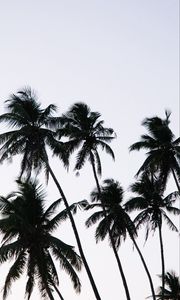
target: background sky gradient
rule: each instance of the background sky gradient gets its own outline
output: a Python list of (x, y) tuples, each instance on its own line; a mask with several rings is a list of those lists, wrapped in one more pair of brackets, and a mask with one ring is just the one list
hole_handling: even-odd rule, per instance
[[(92, 110), (99, 111), (105, 121), (105, 126), (114, 128), (117, 134), (117, 139), (111, 144), (116, 156), (115, 164), (106, 154), (101, 154), (103, 169), (102, 180), (108, 177), (112, 177), (121, 183), (125, 191), (125, 201), (129, 196), (128, 186), (134, 181), (134, 176), (144, 159), (144, 153), (129, 152), (128, 147), (139, 139), (140, 135), (145, 131), (141, 124), (143, 118), (157, 115), (163, 118), (166, 107), (172, 111), (171, 120), (171, 128), (177, 137), (179, 133), (179, 0), (173, 0), (75, 0), (0, 1), (0, 47), (1, 51), (0, 60), (0, 114), (4, 112), (4, 102), (10, 94), (27, 85), (36, 90), (43, 107), (55, 102), (59, 109), (59, 114), (66, 111), (75, 101), (84, 101), (90, 106)], [(95, 244), (94, 235), (94, 228), (86, 230), (84, 224), (88, 214), (81, 213), (76, 217), (78, 226), (83, 242), (83, 246), (103, 300), (126, 299), (114, 257), (111, 250), (106, 242)], [(133, 300), (144, 300), (150, 293), (149, 285), (140, 260), (133, 248), (131, 242), (128, 238), (118, 251), (123, 265)], [(52, 166), (60, 181), (70, 203), (89, 198), (89, 194), (95, 185), (92, 174), (91, 168), (88, 163), (77, 178), (73, 172), (73, 159), (68, 174), (63, 168), (61, 163), (55, 157), (52, 161)], [(144, 230), (139, 233), (138, 240), (153, 277), (156, 288), (159, 284), (159, 280), (157, 276), (161, 271), (159, 244), (157, 232), (151, 236), (144, 247)], [(93, 300), (94, 296), (84, 270), (80, 274), (82, 285), (82, 291), (81, 295), (76, 295), (66, 274), (60, 271), (60, 288), (65, 300)], [(179, 274), (179, 246), (178, 235), (170, 232), (165, 225), (163, 230), (166, 265), (166, 270), (173, 269)], [(13, 160), (13, 164), (5, 164), (0, 167), (1, 185), (0, 194), (4, 196), (16, 188), (14, 181), (18, 175), (19, 167), (19, 158)], [(56, 235), (69, 244), (76, 245), (69, 222), (61, 226)], [(24, 278), (13, 284), (8, 300), (24, 299)], [(47, 191), (47, 205), (59, 197), (55, 186), (50, 179)], [(8, 265), (2, 265), (1, 270), (0, 289), (3, 285), (4, 279), (8, 269)], [(175, 190), (174, 182), (170, 179), (167, 193)], [(36, 289), (31, 299), (41, 299)], [(39, 179), (45, 184), (43, 174)], [(1, 124), (0, 132), (5, 130)], [(176, 217), (175, 224), (179, 225)]]

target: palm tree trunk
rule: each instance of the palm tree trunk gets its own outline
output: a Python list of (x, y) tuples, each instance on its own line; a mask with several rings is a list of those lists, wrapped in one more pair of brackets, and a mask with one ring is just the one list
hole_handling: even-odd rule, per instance
[(156, 300), (156, 298), (153, 284), (151, 276), (145, 261), (141, 252), (133, 236), (130, 235), (131, 238), (140, 257), (146, 272), (149, 280), (150, 286), (152, 292), (152, 296), (153, 300)]
[(175, 173), (173, 168), (171, 168), (172, 173), (177, 187), (177, 188), (180, 195), (180, 186)]
[(101, 300), (101, 298), (98, 291), (93, 277), (88, 264), (83, 250), (78, 232), (76, 226), (74, 219), (71, 212), (69, 208), (69, 205), (62, 189), (56, 177), (48, 163), (46, 163), (47, 165), (48, 170), (52, 177), (57, 187), (62, 198), (64, 202), (65, 207), (66, 207), (69, 218), (72, 226), (80, 254), (85, 268), (89, 279), (93, 290), (96, 298), (97, 300)]
[(161, 254), (162, 270), (162, 298), (160, 299), (164, 300), (164, 296), (165, 280), (165, 268), (164, 253), (163, 244), (162, 237), (162, 233), (161, 224), (159, 224), (159, 232), (160, 246)]
[[(126, 295), (127, 300), (131, 300), (129, 291), (127, 283), (122, 266), (120, 259), (118, 255), (117, 250), (115, 246), (115, 245), (111, 232), (109, 227), (108, 232), (110, 239), (114, 254), (119, 268), (120, 273), (123, 283)], [(101, 194), (101, 190), (98, 179), (96, 172), (94, 161), (93, 155), (91, 152), (90, 160), (91, 158), (91, 163), (95, 180), (96, 182), (97, 188), (99, 195), (100, 196)], [(103, 210), (104, 215), (105, 219), (107, 215), (106, 212), (104, 204), (101, 198), (101, 197), (99, 197), (100, 199)]]

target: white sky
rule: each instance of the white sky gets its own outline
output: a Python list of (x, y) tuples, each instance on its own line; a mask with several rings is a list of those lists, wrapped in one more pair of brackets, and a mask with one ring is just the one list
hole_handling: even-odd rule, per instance
[[(164, 116), (164, 109), (168, 108), (172, 111), (171, 128), (177, 137), (179, 133), (179, 15), (179, 0), (113, 0), (109, 1), (105, 0), (67, 0), (11, 1), (0, 1), (0, 36), (1, 40), (0, 71), (1, 78), (0, 85), (0, 113), (4, 112), (3, 102), (7, 99), (10, 93), (14, 93), (23, 86), (29, 85), (37, 91), (43, 107), (51, 103), (57, 104), (59, 108), (59, 113), (64, 112), (76, 101), (84, 101), (94, 110), (99, 111), (102, 115), (106, 126), (113, 127), (117, 134), (117, 139), (111, 144), (116, 156), (115, 164), (104, 154), (102, 155), (103, 171), (102, 179), (112, 177), (121, 182), (125, 190), (134, 181), (133, 176), (142, 163), (144, 158), (143, 153), (129, 153), (128, 148), (131, 144), (139, 139), (140, 134), (144, 133), (144, 129), (140, 124), (143, 119), (155, 115)], [(103, 300), (118, 299), (122, 300), (126, 299), (113, 254), (106, 241), (96, 246), (93, 236), (94, 229), (85, 230), (84, 221), (88, 215), (80, 214), (76, 218), (85, 251), (100, 293)], [(139, 258), (132, 249), (132, 243), (128, 240), (120, 248), (119, 253), (129, 285), (132, 300), (144, 300), (150, 293), (149, 285)], [(91, 168), (87, 165), (77, 178), (73, 172), (73, 165), (68, 174), (55, 157), (52, 161), (52, 166), (63, 187), (65, 193), (70, 203), (87, 198), (94, 185)], [(143, 249), (144, 234), (142, 230), (139, 238), (139, 242), (150, 269), (156, 288), (160, 282), (157, 276), (161, 271), (158, 235), (151, 236)], [(82, 282), (82, 291), (81, 295), (76, 295), (67, 276), (60, 272), (61, 290), (65, 300), (91, 300), (95, 299), (84, 270), (79, 274)], [(166, 264), (166, 269), (174, 269), (179, 274), (179, 244), (177, 234), (168, 231), (165, 225), (164, 230), (164, 241)], [(0, 194), (5, 195), (15, 188), (14, 180), (18, 174), (18, 158), (11, 165), (5, 164), (0, 168), (1, 180), (1, 187)], [(59, 238), (68, 243), (76, 245), (71, 228), (68, 224), (63, 224), (57, 233)], [(8, 300), (24, 299), (24, 280), (20, 280), (14, 284)], [(48, 203), (56, 199), (58, 195), (56, 188), (50, 179), (48, 190)], [(2, 286), (8, 266), (2, 265), (1, 271), (0, 289)], [(173, 191), (176, 187), (171, 179), (168, 190)], [(31, 299), (40, 299), (36, 290)], [(126, 193), (124, 199), (129, 199)], [(179, 225), (176, 217), (175, 223)]]

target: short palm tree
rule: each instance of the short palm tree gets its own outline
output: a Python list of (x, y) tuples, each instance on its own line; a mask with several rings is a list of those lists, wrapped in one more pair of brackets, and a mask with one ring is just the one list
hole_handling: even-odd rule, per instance
[(68, 202), (64, 193), (55, 175), (50, 166), (47, 151), (48, 148), (63, 161), (66, 166), (68, 163), (67, 154), (63, 146), (63, 143), (57, 140), (55, 132), (60, 123), (59, 118), (52, 115), (56, 110), (56, 105), (51, 104), (46, 108), (42, 110), (40, 103), (39, 103), (35, 94), (30, 88), (26, 88), (10, 96), (9, 100), (6, 101), (7, 107), (7, 113), (0, 115), (0, 122), (3, 122), (11, 126), (15, 130), (13, 130), (0, 134), (0, 143), (2, 146), (0, 149), (0, 160), (1, 164), (5, 160), (10, 159), (14, 156), (19, 154), (22, 155), (20, 179), (25, 172), (30, 177), (32, 170), (36, 170), (38, 173), (41, 169), (45, 169), (48, 180), (49, 172), (54, 181), (64, 202), (74, 233), (80, 254), (96, 298), (97, 300), (101, 299), (82, 247), (81, 242), (74, 219), (70, 210)]
[[(166, 272), (165, 277), (165, 282), (164, 295), (164, 299), (169, 300), (180, 300), (180, 281), (179, 277), (175, 274), (176, 273), (172, 271), (170, 272)], [(159, 287), (158, 292), (157, 296), (156, 294), (156, 299), (161, 300), (162, 298), (162, 287)]]
[(86, 222), (87, 227), (88, 227), (99, 222), (97, 227), (95, 236), (97, 241), (102, 240), (108, 235), (108, 229), (109, 227), (115, 244), (117, 249), (119, 248), (122, 239), (125, 240), (128, 233), (132, 240), (139, 254), (146, 272), (149, 280), (153, 298), (155, 300), (155, 294), (151, 276), (148, 269), (142, 254), (139, 248), (135, 239), (137, 234), (136, 235), (136, 230), (135, 226), (133, 222), (130, 218), (123, 206), (122, 201), (123, 203), (123, 190), (118, 181), (114, 181), (113, 179), (105, 179), (101, 188), (101, 197), (103, 197), (103, 202), (105, 206), (106, 212), (106, 216), (105, 218), (102, 209), (102, 205), (99, 196), (98, 190), (96, 188), (91, 194), (91, 200), (96, 203), (88, 206), (87, 209), (100, 208), (100, 210), (96, 211), (90, 216)]
[[(136, 197), (132, 197), (125, 205), (126, 210), (130, 212), (133, 211), (138, 210), (142, 211), (135, 217), (134, 221), (137, 229), (146, 224), (146, 241), (150, 230), (155, 231), (157, 228), (159, 232), (160, 248), (161, 252), (162, 274), (162, 286), (164, 290), (165, 278), (165, 272), (164, 251), (162, 235), (162, 223), (164, 219), (171, 230), (178, 231), (178, 230), (167, 214), (167, 212), (176, 215), (180, 215), (180, 209), (173, 206), (174, 202), (175, 202), (179, 192), (172, 193), (165, 197), (163, 195), (165, 187), (162, 186), (161, 180), (156, 178), (152, 175), (144, 173), (141, 177), (136, 183), (132, 184), (131, 188), (132, 192), (136, 193), (137, 195)], [(162, 294), (162, 300), (164, 297)]]
[(144, 149), (149, 151), (146, 153), (147, 157), (137, 174), (141, 173), (150, 169), (158, 173), (159, 178), (161, 178), (163, 184), (165, 184), (170, 173), (172, 173), (179, 192), (180, 194), (180, 183), (179, 185), (180, 179), (180, 137), (175, 139), (174, 135), (169, 126), (170, 120), (169, 121), (170, 113), (166, 111), (166, 118), (162, 119), (158, 117), (147, 118), (143, 121), (142, 125), (146, 127), (149, 134), (142, 135), (140, 141), (135, 143), (130, 146), (130, 151)]
[(0, 220), (0, 231), (3, 236), (0, 251), (0, 262), (1, 264), (13, 258), (15, 259), (6, 277), (3, 292), (3, 300), (7, 297), (13, 281), (17, 280), (26, 269), (27, 276), (26, 291), (27, 299), (30, 299), (36, 280), (43, 299), (54, 299), (53, 293), (54, 289), (58, 294), (60, 299), (64, 299), (58, 289), (59, 282), (57, 270), (53, 261), (53, 257), (60, 263), (60, 267), (66, 271), (70, 277), (76, 291), (80, 292), (81, 285), (75, 270), (80, 270), (82, 265), (80, 256), (75, 253), (72, 246), (68, 245), (51, 234), (63, 219), (63, 212), (55, 215), (56, 209), (62, 200), (55, 201), (45, 210), (45, 195), (41, 186), (35, 181), (18, 181), (19, 190), (10, 194), (6, 197), (0, 197), (0, 210), (2, 217)]

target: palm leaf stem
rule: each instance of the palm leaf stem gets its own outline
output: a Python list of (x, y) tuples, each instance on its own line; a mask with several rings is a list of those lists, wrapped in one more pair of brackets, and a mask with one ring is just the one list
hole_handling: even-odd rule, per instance
[(76, 226), (74, 219), (71, 212), (69, 208), (69, 205), (62, 189), (58, 181), (49, 164), (46, 162), (48, 170), (55, 183), (58, 190), (64, 202), (65, 207), (66, 207), (69, 218), (72, 226), (80, 254), (85, 268), (89, 279), (93, 290), (96, 298), (97, 300), (101, 300), (101, 298), (97, 289), (95, 282), (88, 264), (83, 250), (78, 232)]
[[(118, 266), (123, 283), (126, 295), (127, 300), (131, 300), (131, 299), (127, 283), (125, 276), (120, 259), (118, 255), (117, 250), (115, 246), (115, 244), (109, 227), (108, 232), (110, 239), (113, 250)], [(103, 202), (101, 195), (101, 189), (99, 184), (99, 180), (98, 179), (94, 162), (94, 158), (92, 152), (91, 152), (90, 156), (92, 168), (93, 169), (93, 173), (97, 187), (98, 192), (101, 203), (103, 209), (104, 217), (106, 218), (107, 216), (104, 203)]]

